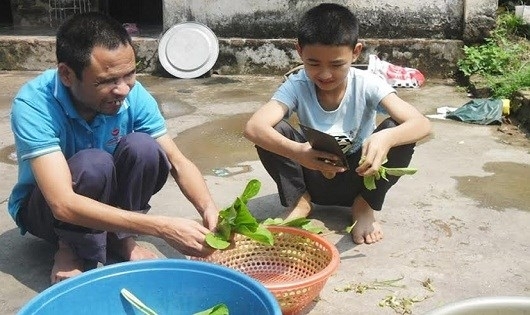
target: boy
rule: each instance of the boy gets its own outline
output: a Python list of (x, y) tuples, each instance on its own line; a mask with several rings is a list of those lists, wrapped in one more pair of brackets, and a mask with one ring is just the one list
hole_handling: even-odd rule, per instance
[[(323, 3), (307, 11), (300, 21), (296, 48), (305, 68), (290, 76), (279, 88), (268, 103), (264, 105), (250, 118), (245, 127), (245, 136), (255, 144), (261, 161), (277, 185), (282, 205), (289, 208), (287, 219), (308, 216), (313, 204), (344, 206), (351, 207), (353, 220), (357, 222), (352, 230), (352, 238), (355, 243), (375, 243), (384, 237), (379, 223), (375, 220), (374, 211), (381, 210), (385, 195), (390, 187), (397, 182), (398, 177), (388, 176), (389, 181), (379, 180), (374, 191), (363, 186), (363, 177), (375, 174), (383, 163), (389, 167), (407, 167), (413, 154), (415, 142), (427, 136), (430, 131), (430, 121), (412, 106), (398, 97), (394, 89), (381, 79), (371, 73), (350, 67), (361, 54), (362, 44), (358, 42), (358, 22), (354, 14), (347, 8), (337, 4)], [(339, 164), (339, 157), (330, 153), (314, 150), (302, 135), (285, 120), (293, 114), (297, 114), (300, 123), (332, 135), (337, 139), (347, 157), (350, 170)], [(375, 129), (376, 109), (380, 105), (390, 116)]]

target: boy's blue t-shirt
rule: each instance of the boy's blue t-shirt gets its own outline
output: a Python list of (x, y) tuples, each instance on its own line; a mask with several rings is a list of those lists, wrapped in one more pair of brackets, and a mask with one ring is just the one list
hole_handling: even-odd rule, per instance
[[(11, 111), (11, 124), (15, 139), (15, 143), (18, 162), (18, 181), (12, 191), (8, 204), (8, 211), (15, 221), (22, 202), (24, 202), (35, 187), (36, 183), (30, 164), (31, 159), (51, 152), (62, 151), (66, 160), (82, 149), (95, 148), (101, 149), (112, 154), (120, 137), (133, 132), (141, 132), (149, 134), (154, 138), (160, 137), (167, 132), (164, 118), (160, 112), (156, 101), (139, 82), (136, 82), (116, 115), (110, 116), (98, 114), (89, 125), (76, 111), (72, 103), (68, 89), (62, 83), (55, 68), (44, 72), (34, 79), (25, 84), (14, 98)], [(17, 222), (23, 234), (25, 229)]]
[(347, 85), (345, 94), (337, 109), (330, 111), (323, 110), (318, 101), (315, 85), (308, 77), (304, 69), (288, 77), (271, 98), (284, 104), (288, 109), (287, 117), (297, 112), (300, 123), (332, 135), (338, 140), (343, 150), (347, 154), (357, 151), (361, 147), (364, 140), (374, 132), (379, 102), (388, 94), (397, 92), (391, 86), (379, 77), (367, 71), (351, 67), (347, 77)]

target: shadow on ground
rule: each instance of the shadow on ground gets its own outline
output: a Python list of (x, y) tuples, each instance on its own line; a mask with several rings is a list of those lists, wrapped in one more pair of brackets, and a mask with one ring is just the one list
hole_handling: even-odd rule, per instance
[(35, 291), (40, 292), (48, 287), (50, 283), (49, 275), (51, 270), (55, 248), (53, 245), (28, 234), (22, 236), (18, 228), (14, 228), (5, 232), (0, 235), (0, 243), (10, 248), (4, 248), (3, 252), (10, 255), (3, 255), (0, 259), (0, 272), (10, 275), (22, 284)]
[[(312, 219), (324, 225), (325, 230), (322, 236), (331, 241), (326, 235), (334, 233), (333, 242), (340, 254), (348, 251), (357, 246), (352, 240), (351, 236), (344, 230), (352, 224), (351, 210), (347, 207), (333, 207), (315, 205), (308, 219)], [(256, 198), (249, 200), (248, 207), (259, 222), (269, 218), (283, 217), (286, 208), (282, 207), (279, 200), (278, 193)], [(354, 254), (356, 255), (341, 256), (341, 259), (350, 259), (364, 257), (364, 254)]]
[(347, 252), (359, 245), (354, 243), (350, 234), (344, 230), (352, 224), (352, 220), (351, 209), (348, 207), (334, 207), (315, 205), (309, 217), (310, 219), (314, 219), (323, 222), (325, 226), (329, 231), (328, 233), (334, 233), (338, 239), (334, 244), (341, 255), (341, 261), (342, 260), (360, 258), (366, 256), (363, 254), (348, 255), (346, 256), (342, 255), (345, 252)]
[[(40, 292), (46, 289), (50, 286), (50, 274), (53, 263), (53, 258), (56, 248), (54, 245), (33, 236), (28, 233), (22, 236), (18, 228), (14, 228), (0, 235), (0, 244), (8, 244), (9, 248), (4, 248), (4, 252), (9, 252), (11, 255), (3, 255), (0, 259), (0, 272), (10, 275), (25, 286), (36, 292)], [(142, 236), (137, 238), (143, 245), (157, 251), (162, 255), (168, 258), (185, 259), (185, 257), (162, 240), (154, 237)], [(116, 258), (108, 257), (108, 264), (119, 262)]]

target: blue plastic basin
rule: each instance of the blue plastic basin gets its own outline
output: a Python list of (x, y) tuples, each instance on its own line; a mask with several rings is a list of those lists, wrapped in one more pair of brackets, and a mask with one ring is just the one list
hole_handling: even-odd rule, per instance
[(76, 277), (64, 281), (50, 287), (33, 298), (19, 311), (19, 315), (36, 314), (73, 314), (77, 315), (88, 314), (141, 314), (130, 303), (121, 296), (120, 289), (125, 288), (160, 315), (188, 315), (208, 309), (220, 303), (226, 304), (231, 315), (244, 314), (281, 315), (281, 309), (275, 297), (260, 283), (247, 275), (226, 267), (205, 262), (173, 259), (161, 259), (120, 263), (88, 271)]

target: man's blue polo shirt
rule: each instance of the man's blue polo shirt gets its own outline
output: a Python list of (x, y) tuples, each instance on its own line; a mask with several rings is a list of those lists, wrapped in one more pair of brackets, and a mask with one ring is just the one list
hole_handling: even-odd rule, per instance
[(46, 71), (34, 79), (25, 84), (20, 90), (13, 101), (11, 112), (11, 124), (15, 139), (16, 150), (18, 159), (18, 181), (12, 191), (8, 204), (8, 211), (23, 233), (27, 232), (16, 219), (18, 211), (35, 187), (36, 183), (30, 164), (30, 159), (56, 151), (62, 151), (67, 160), (78, 151), (89, 148), (97, 148), (102, 149), (112, 154), (120, 137), (133, 132), (141, 132), (146, 133), (156, 138), (167, 132), (164, 118), (160, 112), (156, 101), (138, 81), (132, 88), (118, 113), (112, 116), (98, 114), (89, 125), (77, 112), (72, 103), (68, 89), (62, 84), (56, 69)]

